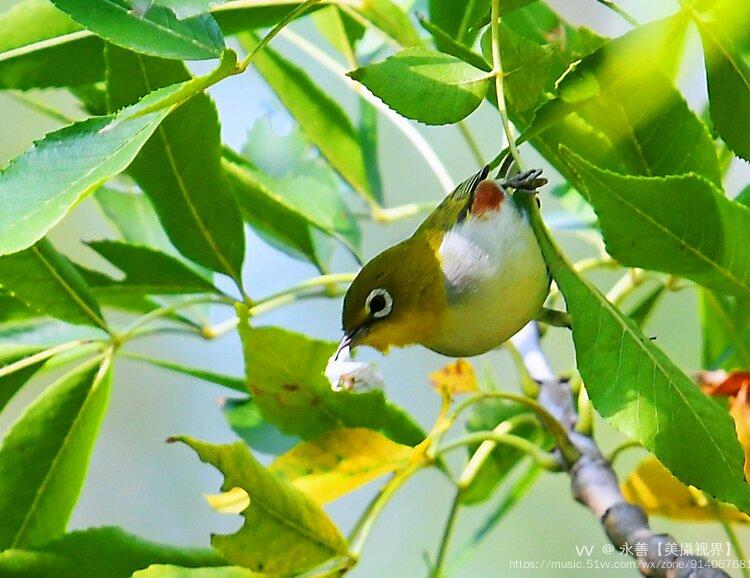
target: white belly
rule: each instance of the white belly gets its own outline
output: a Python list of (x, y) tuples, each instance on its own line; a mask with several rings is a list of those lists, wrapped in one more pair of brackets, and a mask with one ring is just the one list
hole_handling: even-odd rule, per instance
[(549, 281), (547, 269), (531, 227), (511, 199), (507, 199), (499, 212), (479, 217), (469, 216), (445, 235), (439, 251), (448, 297), (448, 310), (440, 331), (438, 341), (424, 344), (439, 353), (451, 356), (467, 356), (478, 355), (496, 347), (507, 340), (537, 315), (548, 293)]

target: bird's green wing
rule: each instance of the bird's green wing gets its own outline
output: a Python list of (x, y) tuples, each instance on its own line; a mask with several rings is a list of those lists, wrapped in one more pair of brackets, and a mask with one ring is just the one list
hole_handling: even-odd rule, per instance
[(417, 234), (426, 230), (449, 230), (466, 216), (470, 208), (477, 185), (489, 175), (490, 166), (485, 166), (475, 174), (458, 185), (423, 222), (417, 230)]

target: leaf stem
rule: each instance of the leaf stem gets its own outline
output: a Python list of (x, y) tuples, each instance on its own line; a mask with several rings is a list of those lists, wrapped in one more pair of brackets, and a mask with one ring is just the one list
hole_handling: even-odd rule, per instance
[(452, 191), (454, 187), (453, 180), (439, 157), (429, 143), (422, 135), (410, 122), (393, 111), (379, 99), (363, 86), (359, 89), (357, 83), (346, 75), (347, 71), (337, 62), (319, 48), (300, 36), (289, 30), (281, 31), (281, 36), (310, 56), (328, 70), (341, 78), (348, 86), (371, 104), (387, 118), (411, 143), (430, 168), (446, 193)]
[(603, 5), (616, 13), (620, 16), (630, 24), (636, 27), (640, 26), (639, 22), (626, 11), (618, 5), (612, 0), (595, 0), (599, 3)]
[[(532, 410), (537, 416), (544, 427), (549, 431), (566, 462), (571, 464), (576, 462), (580, 456), (580, 452), (570, 440), (562, 424), (536, 401), (526, 396), (509, 392), (495, 391), (477, 393), (461, 402), (445, 420), (452, 424), (463, 411), (472, 405), (482, 400), (491, 398), (506, 399), (520, 404)], [(437, 434), (434, 445), (439, 443), (445, 432)]]
[(543, 307), (537, 315), (536, 320), (551, 326), (571, 329), (571, 320), (570, 315), (566, 312)]
[(215, 304), (234, 305), (234, 300), (228, 297), (212, 295), (203, 295), (201, 296), (188, 299), (153, 310), (137, 319), (123, 330), (117, 339), (121, 343), (130, 339), (133, 335), (135, 330), (152, 321), (163, 317), (189, 306), (208, 303)]
[(443, 568), (449, 546), (450, 540), (452, 536), (458, 512), (461, 506), (461, 500), (462, 490), (459, 488), (454, 495), (444, 528), (435, 562), (430, 573), (431, 578), (440, 578), (443, 574)]
[(369, 216), (375, 221), (381, 223), (391, 223), (402, 219), (411, 217), (421, 213), (433, 210), (437, 205), (432, 201), (427, 203), (412, 203), (390, 208), (382, 208), (378, 206), (373, 206), (372, 212)]
[(629, 449), (636, 448), (642, 448), (642, 445), (638, 442), (634, 440), (627, 440), (614, 448), (607, 457), (607, 461), (612, 465), (620, 455)]
[(464, 39), (469, 28), (469, 19), (475, 8), (476, 0), (469, 0), (463, 14), (458, 31), (457, 37), (456, 39), (459, 43), (463, 44)]
[[(301, 298), (322, 296), (333, 297), (341, 294), (340, 284), (349, 283), (354, 279), (357, 273), (342, 273), (338, 274), (330, 274), (311, 278), (297, 285), (254, 302), (248, 312), (253, 316), (260, 315), (274, 309), (293, 302)], [(235, 328), (239, 322), (238, 317), (232, 317), (213, 326), (204, 328), (200, 334), (206, 339), (215, 339), (227, 333)], [(324, 294), (317, 291), (320, 287), (325, 287)]]
[(455, 449), (468, 445), (490, 441), (497, 444), (508, 445), (517, 449), (523, 452), (529, 456), (543, 468), (549, 471), (560, 471), (560, 464), (554, 456), (536, 444), (522, 437), (508, 433), (497, 433), (494, 431), (482, 431), (464, 435), (446, 444), (438, 450), (438, 454), (442, 455)]
[(626, 298), (630, 295), (639, 287), (640, 287), (647, 278), (647, 276), (642, 269), (629, 269), (612, 287), (606, 296), (609, 301), (618, 307), (622, 305)]
[[(468, 488), (473, 482), (481, 468), (492, 453), (497, 448), (498, 442), (494, 440), (484, 440), (473, 454), (457, 481), (457, 486), (462, 490)], [(499, 435), (504, 435), (509, 434), (521, 424), (534, 420), (531, 416), (522, 414), (504, 421), (497, 425), (492, 431)]]
[(238, 72), (244, 72), (250, 64), (257, 53), (267, 46), (273, 38), (279, 34), (290, 22), (299, 17), (312, 6), (322, 0), (307, 0), (291, 11), (280, 21), (262, 38), (258, 44), (238, 65)]
[(488, 517), (479, 529), (475, 531), (472, 537), (460, 548), (459, 552), (451, 562), (450, 567), (457, 569), (463, 567), (466, 561), (473, 553), (478, 545), (503, 518), (520, 500), (533, 485), (533, 484), (543, 470), (533, 461), (520, 477), (514, 483), (495, 509)]
[[(734, 556), (737, 561), (742, 562), (746, 562), (748, 559), (743, 546), (730, 522), (727, 519), (722, 512), (721, 505), (712, 500), (711, 503), (716, 516), (716, 517), (722, 526), (729, 541), (734, 551)], [(750, 578), (750, 569), (742, 564), (739, 564), (743, 578)]]
[(22, 91), (13, 90), (6, 92), (8, 96), (19, 103), (35, 111), (60, 122), (67, 125), (76, 122), (76, 120), (57, 109), (45, 103), (30, 96)]
[(500, 0), (492, 0), (491, 7), (491, 41), (493, 70), (494, 76), (498, 111), (500, 115), (504, 133), (511, 154), (519, 170), (523, 170), (524, 166), (518, 150), (516, 144), (510, 125), (504, 99), (502, 84), (502, 68), (500, 55), (499, 32), (500, 17), (499, 10)]
[(462, 119), (456, 124), (469, 149), (476, 162), (479, 166), (483, 166), (487, 163), (473, 134), (465, 119)]
[(75, 340), (55, 346), (19, 360), (4, 367), (0, 368), (0, 378), (4, 377), (35, 364), (46, 360), (57, 355), (84, 345), (90, 344), (91, 340)]
[(350, 556), (356, 561), (362, 553), (364, 546), (376, 520), (388, 502), (410, 477), (429, 462), (421, 460), (416, 460), (403, 469), (393, 475), (370, 503), (356, 524), (349, 537), (350, 549)]

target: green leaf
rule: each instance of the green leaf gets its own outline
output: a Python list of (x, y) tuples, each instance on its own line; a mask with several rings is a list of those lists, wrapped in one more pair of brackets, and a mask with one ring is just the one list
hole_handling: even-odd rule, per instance
[(129, 578), (132, 573), (153, 564), (172, 564), (197, 567), (222, 566), (226, 564), (213, 550), (181, 548), (150, 542), (125, 532), (121, 528), (105, 527), (69, 533), (57, 540), (31, 550), (10, 549), (0, 553), (0, 574), (5, 578)]
[(663, 282), (659, 282), (651, 288), (644, 294), (639, 296), (634, 302), (623, 309), (623, 313), (632, 319), (638, 327), (643, 328), (652, 316), (659, 302), (667, 291), (667, 287)]
[(153, 565), (148, 568), (137, 572), (133, 574), (132, 578), (263, 578), (267, 576), (266, 574), (259, 574), (244, 568), (236, 567), (194, 568), (187, 568), (169, 565)]
[(564, 148), (563, 158), (585, 187), (584, 192), (597, 214), (608, 252), (623, 265), (657, 270), (690, 278), (703, 285), (740, 296), (750, 297), (750, 254), (744, 248), (750, 246), (750, 209), (725, 197), (711, 182), (697, 175), (658, 177), (638, 177), (621, 175), (600, 169)]
[(357, 222), (338, 192), (333, 182), (326, 182), (312, 175), (288, 175), (279, 179), (271, 180), (258, 173), (257, 175), (272, 191), (276, 199), (299, 214), (309, 223), (324, 233), (337, 239), (350, 250), (357, 260), (361, 262), (361, 232)]
[(224, 41), (221, 31), (212, 16), (206, 14), (181, 20), (169, 9), (161, 6), (152, 6), (147, 13), (141, 16), (132, 11), (127, 3), (122, 0), (89, 0), (83, 4), (77, 0), (52, 0), (57, 7), (66, 12), (75, 20), (99, 36), (117, 45), (139, 52), (165, 58), (194, 60), (218, 58), (224, 48)]
[(541, 46), (523, 38), (505, 25), (500, 25), (500, 55), (503, 71), (503, 82), (505, 98), (510, 109), (521, 112), (528, 110), (536, 105), (548, 81), (554, 50), (547, 46)]
[(231, 429), (253, 449), (265, 454), (279, 455), (291, 449), (298, 441), (298, 437), (286, 435), (273, 425), (264, 420), (258, 407), (252, 398), (242, 399), (225, 399), (222, 405), (225, 417)]
[[(180, 87), (169, 87), (114, 115), (87, 119), (48, 134), (25, 153), (13, 160), (0, 174), (0, 255), (17, 252), (29, 247), (39, 240), (73, 208), (79, 201), (103, 182), (127, 168), (140, 149), (170, 111), (169, 107), (154, 113), (123, 121), (128, 116)], [(34, 195), (26, 194), (33, 189)]]
[(11, 295), (0, 290), (0, 324), (5, 324), (17, 321), (23, 321), (38, 317), (38, 313), (29, 307), (21, 300)]
[[(116, 290), (118, 281), (106, 274), (83, 266), (79, 264), (74, 264), (77, 272), (87, 284), (92, 294), (101, 306), (142, 315), (146, 314), (161, 308), (160, 304), (154, 299), (141, 292), (117, 290), (111, 291), (114, 286)], [(185, 323), (193, 327), (200, 328), (195, 324), (178, 313), (164, 315), (168, 319)]]
[(235, 488), (243, 490), (250, 496), (250, 504), (242, 513), (245, 523), (237, 533), (230, 535), (214, 535), (211, 542), (227, 561), (256, 571), (274, 575), (286, 575), (300, 573), (330, 558), (347, 553), (346, 540), (322, 509), (299, 490), (275, 476), (258, 463), (242, 442), (226, 445), (212, 445), (185, 437), (175, 438), (193, 449), (202, 461), (213, 465), (225, 475), (221, 490), (227, 492)]
[[(473, 482), (466, 488), (461, 497), (463, 503), (470, 504), (477, 504), (483, 502), (492, 496), (494, 490), (526, 456), (522, 451), (509, 446), (500, 444), (495, 447), (490, 456), (479, 470)], [(476, 404), (466, 425), (468, 432), (490, 431), (506, 420), (525, 415), (531, 415), (528, 409), (506, 400), (494, 399)], [(543, 433), (534, 423), (523, 423), (508, 431), (514, 434), (531, 440), (538, 443), (544, 439)], [(470, 457), (479, 448), (481, 444), (476, 444), (468, 448)]]
[[(244, 255), (244, 234), (241, 217), (224, 177), (221, 165), (220, 129), (216, 107), (208, 96), (202, 93), (195, 96), (162, 123), (129, 168), (129, 172), (150, 198), (171, 241), (187, 257), (212, 270), (225, 273), (241, 285), (241, 268)], [(192, 77), (182, 63), (140, 55), (108, 45), (106, 52), (108, 71), (108, 94), (112, 110), (129, 104), (158, 87), (188, 81)]]
[(695, 21), (699, 29), (703, 47), (708, 85), (710, 112), (713, 125), (732, 151), (745, 160), (750, 162), (750, 145), (746, 136), (750, 133), (750, 67), (730, 38), (724, 34), (721, 28), (713, 23), (698, 18)]
[(699, 310), (703, 336), (702, 365), (706, 369), (717, 369), (722, 368), (728, 370), (750, 368), (750, 299), (731, 296), (701, 288), (698, 292)]
[(239, 392), (246, 393), (243, 379), (238, 377), (223, 374), (200, 368), (192, 367), (162, 359), (155, 358), (138, 354), (131, 352), (126, 352), (125, 355), (130, 358), (145, 362), (155, 366), (222, 386)]
[(8, 10), (0, 14), (0, 30), (4, 31), (0, 39), (0, 89), (22, 89), (62, 86), (78, 86), (95, 82), (104, 77), (103, 42), (98, 38), (85, 31), (65, 14), (57, 9), (47, 0), (25, 0), (15, 4)]
[[(23, 0), (4, 13), (0, 13), (0, 27), (4, 32), (0, 42), (0, 88), (26, 89), (53, 86), (66, 86), (90, 92), (90, 84), (105, 79), (104, 54), (104, 44), (101, 39), (72, 20), (63, 12), (57, 9), (47, 0)], [(249, 6), (243, 2), (229, 2), (212, 7), (212, 12), (226, 34), (235, 34), (245, 30), (274, 26), (296, 8), (296, 4), (280, 6)], [(316, 11), (320, 6), (312, 6), (308, 12)], [(50, 67), (48, 62), (55, 62), (60, 66)], [(102, 107), (97, 114), (104, 114)]]
[(210, 8), (228, 1), (229, 0), (131, 0), (131, 3), (134, 8), (138, 5), (148, 8), (149, 4), (154, 4), (170, 8), (180, 20), (209, 12)]
[[(444, 0), (429, 0), (428, 5), (430, 21), (462, 44), (471, 45), (476, 37), (479, 28), (488, 23), (491, 4), (491, 0), (452, 0), (448, 3)], [(535, 0), (502, 0), (499, 5), (501, 17), (528, 4)]]
[[(236, 2), (230, 1), (211, 7), (211, 12), (226, 36), (235, 35), (244, 31), (272, 27), (288, 17), (290, 13), (299, 7), (301, 0), (277, 5), (273, 2), (257, 5), (259, 3)], [(322, 8), (323, 4), (310, 6), (301, 16), (305, 16)]]
[[(686, 23), (685, 18), (676, 16), (640, 28), (614, 40), (582, 60), (559, 82), (560, 96), (549, 101), (536, 111), (533, 121), (523, 135), (561, 171), (578, 186), (558, 151), (559, 144), (563, 144), (598, 166), (623, 173), (651, 176), (696, 172), (719, 184), (721, 177), (714, 144), (704, 125), (688, 107), (683, 98), (657, 65), (661, 59), (653, 55), (665, 54), (673, 55), (684, 34)], [(514, 114), (512, 119), (522, 127), (528, 124), (528, 115)], [(629, 65), (633, 60), (655, 64), (635, 68)]]
[(353, 5), (353, 9), (360, 15), (395, 41), (398, 45), (406, 47), (411, 46), (418, 46), (422, 43), (419, 34), (413, 25), (409, 17), (400, 6), (390, 0), (362, 0)]
[(94, 197), (106, 218), (120, 236), (127, 242), (162, 250), (173, 255), (179, 255), (178, 251), (174, 248), (161, 225), (151, 202), (146, 195), (133, 192), (124, 192), (105, 186), (97, 190)]
[(281, 478), (292, 484), (320, 504), (328, 503), (388, 473), (400, 470), (407, 466), (414, 453), (414, 448), (395, 443), (377, 432), (363, 428), (343, 428), (327, 432), (316, 438), (299, 444), (272, 462), (268, 469)]
[(418, 13), (418, 18), (420, 23), (432, 36), (436, 46), (440, 51), (452, 55), (477, 68), (486, 72), (490, 72), (493, 68), (484, 57), (476, 53), (470, 48), (454, 39), (451, 35), (443, 30), (432, 22), (428, 20), (422, 15)]
[(321, 269), (326, 270), (327, 248), (315, 237), (315, 229), (339, 240), (359, 259), (361, 238), (359, 227), (337, 190), (335, 182), (322, 182), (312, 175), (291, 174), (279, 179), (272, 178), (244, 163), (234, 163), (226, 159), (224, 165), (234, 188), (236, 198), (245, 219), (266, 238), (270, 237), (294, 250), (296, 256), (303, 255), (307, 257)]
[(750, 491), (743, 475), (744, 454), (736, 435), (734, 423), (728, 412), (707, 396), (651, 341), (592, 285), (578, 275), (571, 264), (562, 256), (544, 228), (538, 210), (532, 207), (532, 223), (547, 263), (566, 300), (568, 311), (571, 316), (577, 365), (595, 409), (616, 428), (648, 449), (684, 483), (694, 485), (721, 500), (733, 503), (745, 511), (750, 511)]
[(440, 53), (424, 48), (408, 48), (388, 57), (385, 61), (354, 70), (347, 75), (363, 84), (391, 108), (403, 116), (427, 124), (437, 125), (454, 123), (466, 117), (480, 105), (490, 85), (490, 77), (484, 72), (451, 55)]
[[(299, 125), (302, 131), (341, 176), (360, 194), (368, 198), (372, 195), (368, 184), (362, 151), (358, 141), (357, 133), (348, 116), (334, 100), (314, 82), (306, 72), (270, 48), (266, 48), (255, 56), (253, 63), (255, 67)], [(258, 44), (258, 37), (250, 33), (239, 35), (239, 40), (246, 51), (251, 52)]]
[[(627, 77), (649, 77), (653, 71), (659, 71), (667, 77), (671, 77), (680, 53), (689, 20), (685, 14), (680, 12), (672, 16), (640, 26), (621, 36), (604, 44), (594, 52), (586, 56), (556, 83), (558, 96), (567, 102), (573, 104), (582, 102), (597, 95), (611, 84)], [(634, 61), (639, 62), (642, 66), (633, 66)]]
[(251, 328), (248, 324), (247, 313), (240, 310), (241, 315), (239, 328), (245, 354), (247, 386), (264, 418), (285, 433), (307, 439), (315, 437), (327, 431), (344, 427), (365, 427), (382, 433), (397, 443), (414, 446), (424, 440), (424, 434), (404, 412), (386, 401), (382, 391), (359, 392), (334, 392), (323, 373), (328, 360), (336, 349), (335, 342), (313, 340), (303, 335), (272, 327)]
[(107, 406), (111, 378), (110, 371), (111, 357), (105, 356), (86, 363), (64, 376), (40, 395), (11, 427), (0, 445), (0, 507), (4, 521), (0, 528), (0, 549), (33, 547), (57, 538), (63, 533), (81, 489), (96, 436)]
[(296, 258), (308, 259), (323, 271), (327, 269), (326, 263), (328, 252), (315, 236), (313, 229), (304, 217), (278, 200), (273, 193), (260, 183), (255, 170), (250, 167), (241, 159), (230, 159), (225, 157), (223, 161), (226, 177), (238, 203), (243, 219), (254, 228), (257, 233), (271, 244)]
[(739, 203), (749, 208), (750, 208), (750, 185), (747, 185), (743, 190), (739, 192), (735, 198), (734, 197), (735, 202)]
[[(44, 361), (34, 364), (5, 376), (0, 377), (0, 412), (5, 407), (8, 402), (35, 373), (44, 365)], [(0, 369), (5, 367), (41, 351), (43, 348), (39, 346), (29, 345), (4, 345), (0, 347)]]
[(21, 252), (0, 257), (0, 286), (32, 309), (73, 324), (91, 325), (104, 329), (107, 328), (100, 309), (87, 284), (66, 257), (57, 252), (47, 240), (43, 239), (31, 247)]
[(376, 202), (381, 204), (384, 202), (383, 191), (383, 186), (380, 169), (378, 141), (378, 116), (376, 108), (369, 102), (363, 98), (359, 98), (359, 111), (360, 115), (359, 120), (358, 131), (359, 141), (363, 154), (367, 179), (372, 195)]
[[(167, 236), (147, 195), (136, 193), (126, 193), (102, 186), (95, 194), (95, 198), (109, 222), (124, 240), (133, 244), (142, 245), (167, 253), (193, 269), (206, 280), (213, 281), (213, 273), (186, 260), (173, 245)], [(111, 293), (106, 290), (106, 286), (112, 283), (110, 279), (88, 270), (84, 276), (93, 285), (99, 285), (103, 288), (92, 287), (94, 292), (100, 302), (104, 305), (144, 314), (170, 302), (170, 297), (163, 297), (158, 303), (149, 297), (133, 295)], [(178, 313), (167, 316), (174, 320), (200, 329), (208, 321), (211, 304), (197, 304), (183, 309)], [(93, 275), (98, 281), (92, 280)]]
[[(552, 49), (554, 56), (547, 87), (548, 91), (554, 91), (554, 82), (567, 70), (569, 65), (592, 53), (606, 43), (607, 39), (598, 35), (586, 27), (575, 27), (571, 25), (556, 13), (543, 1), (536, 1), (509, 13), (503, 17), (503, 24), (524, 39)], [(486, 49), (486, 44), (481, 47)]]
[(337, 6), (326, 6), (310, 15), (312, 20), (320, 32), (334, 48), (348, 58), (356, 54), (356, 44), (364, 37), (365, 29), (363, 25), (344, 12)]
[(221, 293), (210, 281), (175, 257), (148, 247), (110, 240), (88, 242), (90, 247), (125, 274), (124, 279), (106, 285), (107, 291), (148, 294), (160, 294)]

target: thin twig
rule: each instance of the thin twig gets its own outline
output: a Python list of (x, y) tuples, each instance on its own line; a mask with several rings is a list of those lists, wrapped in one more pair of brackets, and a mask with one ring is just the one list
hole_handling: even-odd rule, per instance
[(24, 91), (17, 91), (13, 90), (5, 93), (11, 98), (21, 104), (33, 110), (50, 118), (58, 121), (66, 125), (77, 121), (70, 116), (40, 100), (34, 98)]
[[(713, 566), (705, 559), (681, 553), (678, 544), (671, 536), (655, 533), (650, 529), (646, 515), (641, 508), (627, 502), (621, 492), (617, 476), (609, 463), (603, 456), (594, 439), (575, 431), (577, 420), (569, 383), (552, 375), (547, 359), (541, 349), (536, 323), (532, 322), (513, 341), (523, 356), (529, 373), (540, 382), (539, 403), (559, 419), (580, 452), (580, 458), (567, 467), (571, 480), (571, 488), (575, 499), (588, 508), (602, 524), (609, 539), (615, 547), (635, 558), (642, 574), (655, 578), (729, 578), (727, 574)], [(634, 548), (636, 543), (646, 544), (646, 549)]]
[(599, 3), (603, 5), (616, 13), (620, 16), (630, 24), (636, 27), (640, 25), (638, 21), (622, 8), (613, 1), (611, 0), (595, 0)]
[(76, 340), (61, 344), (42, 351), (0, 368), (0, 378), (4, 377), (11, 374), (65, 352), (90, 343), (88, 340)]
[(271, 40), (277, 35), (290, 23), (297, 18), (301, 16), (311, 7), (322, 0), (307, 0), (296, 7), (272, 28), (260, 41), (257, 45), (238, 65), (239, 71), (244, 71), (251, 63), (256, 54), (257, 54), (270, 43)]
[(444, 528), (437, 556), (434, 564), (430, 573), (432, 578), (441, 578), (443, 575), (443, 566), (445, 562), (447, 553), (457, 517), (458, 512), (460, 508), (462, 491), (459, 489), (454, 496)]
[(746, 563), (748, 559), (743, 546), (729, 520), (725, 517), (720, 504), (712, 500), (711, 504), (717, 518), (722, 526), (731, 545), (734, 550), (734, 558), (739, 562), (743, 578), (750, 578), (750, 570), (747, 566), (743, 566), (742, 563)]
[(534, 443), (523, 437), (507, 433), (498, 433), (494, 431), (481, 431), (464, 435), (446, 444), (442, 447), (438, 449), (438, 455), (444, 454), (461, 447), (490, 441), (500, 445), (507, 445), (515, 448), (523, 452), (532, 458), (543, 468), (550, 471), (555, 471), (559, 470), (560, 463), (556, 458)]
[[(463, 490), (469, 487), (473, 482), (484, 464), (489, 458), (497, 447), (498, 442), (491, 439), (483, 441), (472, 455), (457, 481), (457, 486)], [(532, 420), (531, 416), (523, 414), (519, 414), (498, 424), (492, 431), (499, 435), (509, 434), (513, 430), (523, 423), (527, 423)]]
[(523, 171), (523, 162), (520, 156), (510, 125), (505, 105), (502, 83), (503, 83), (502, 67), (500, 54), (499, 33), (500, 16), (499, 11), (500, 0), (492, 0), (491, 9), (491, 41), (493, 70), (494, 76), (498, 111), (500, 115), (503, 129), (510, 152), (519, 170)]
[(471, 153), (478, 166), (483, 166), (487, 163), (475, 138), (465, 119), (463, 119), (456, 124)]

